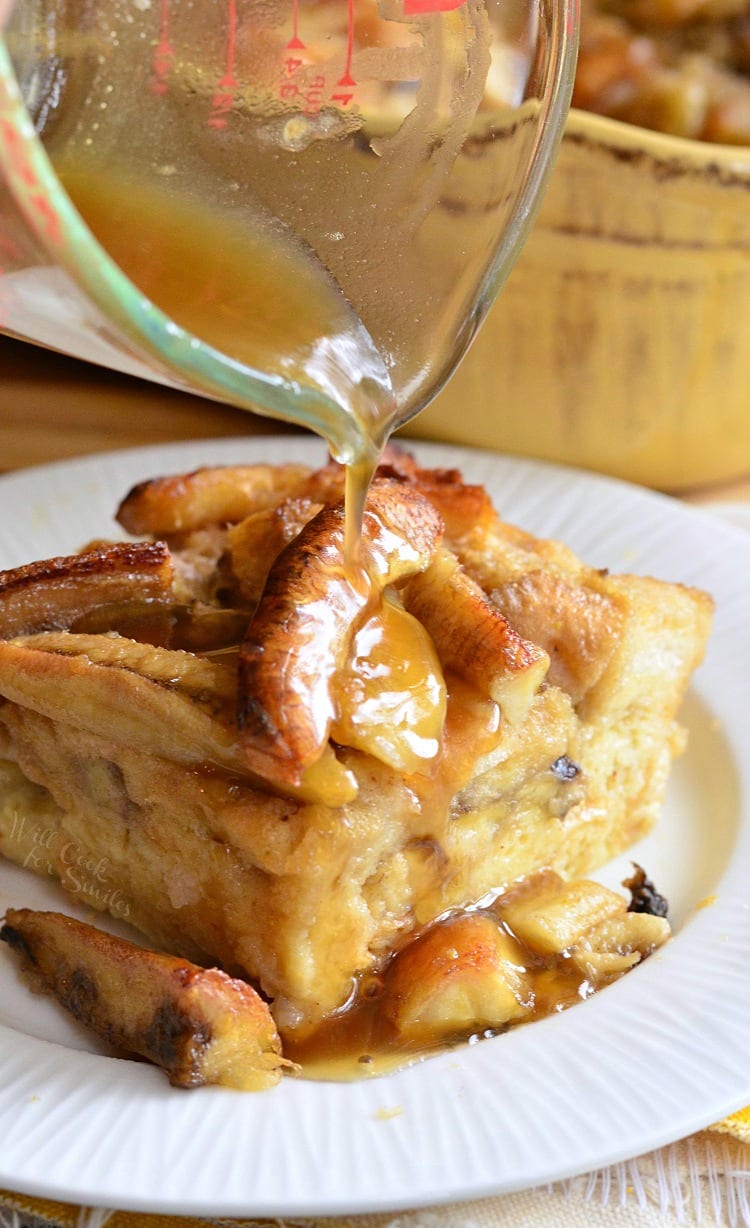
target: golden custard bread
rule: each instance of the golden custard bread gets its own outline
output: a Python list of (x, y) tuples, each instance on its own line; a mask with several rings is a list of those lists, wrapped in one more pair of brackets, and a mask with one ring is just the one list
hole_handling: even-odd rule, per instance
[[(532, 947), (540, 969), (574, 949), (588, 978), (619, 974), (666, 937), (666, 921), (627, 912), (619, 895), (575, 882), (647, 833), (659, 813), (671, 760), (684, 746), (677, 711), (708, 637), (713, 604), (707, 594), (675, 584), (591, 569), (561, 543), (537, 538), (501, 520), (483, 488), (465, 484), (457, 471), (422, 469), (408, 453), (388, 451), (370, 489), (356, 566), (345, 562), (344, 470), (336, 464), (209, 468), (140, 484), (120, 504), (119, 522), (137, 541), (92, 543), (76, 556), (37, 563), (0, 574), (0, 850), (10, 859), (58, 879), (78, 900), (127, 921), (160, 950), (251, 983), (267, 1003), (290, 1056), (348, 1006), (384, 995), (384, 1015), (417, 1038), (428, 1034), (436, 1008), (428, 1000), (446, 952), (479, 951), (503, 974), (508, 1011), (492, 1017), (452, 983), (449, 1028), (435, 1023), (434, 1033), (498, 1026), (539, 1009), (544, 994), (521, 980)], [(512, 911), (487, 934), (495, 898)], [(628, 915), (629, 940), (612, 934)]]

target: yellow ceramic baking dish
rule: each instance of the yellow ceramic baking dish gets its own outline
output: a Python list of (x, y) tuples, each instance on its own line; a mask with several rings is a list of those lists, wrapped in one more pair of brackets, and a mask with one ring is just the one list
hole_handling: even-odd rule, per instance
[(553, 176), (528, 243), (462, 367), (436, 401), (409, 426), (410, 433), (494, 448), (598, 470), (660, 488), (678, 490), (728, 480), (750, 472), (750, 148), (727, 147), (667, 136), (579, 111), (571, 112)]

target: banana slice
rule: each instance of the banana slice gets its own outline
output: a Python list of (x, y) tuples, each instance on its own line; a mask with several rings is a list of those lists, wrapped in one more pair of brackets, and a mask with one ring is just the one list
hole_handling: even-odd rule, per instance
[(142, 600), (167, 600), (172, 596), (173, 565), (168, 547), (162, 542), (122, 542), (98, 546), (75, 555), (58, 557), (0, 572), (0, 638), (6, 639), (39, 631), (68, 628), (79, 617), (97, 608), (137, 597)]
[(444, 668), (452, 668), (484, 694), (500, 704), (504, 716), (514, 725), (523, 720), (549, 669), (549, 658), (543, 650), (520, 636), (472, 578), (464, 571), (455, 555), (441, 547), (428, 567), (409, 582), (404, 594), (404, 605), (426, 628), (434, 643)]
[(132, 489), (119, 506), (116, 519), (129, 533), (165, 536), (187, 533), (210, 525), (236, 523), (252, 513), (274, 505), (297, 491), (311, 472), (308, 466), (292, 464), (275, 466), (261, 464), (255, 465), (200, 468), (191, 474), (157, 478), (139, 484)]
[(523, 950), (488, 913), (461, 914), (433, 925), (395, 957), (387, 975), (383, 1008), (403, 1040), (434, 1044), (436, 1040), (462, 1036), (468, 1032), (498, 1028), (529, 1013), (533, 1004), (527, 981)]
[(138, 1054), (166, 1070), (173, 1086), (188, 1088), (211, 1084), (252, 1091), (271, 1087), (279, 1081), (283, 1069), (292, 1065), (281, 1057), (281, 1044), (268, 1006), (249, 985), (216, 969), (204, 969), (186, 960), (150, 951), (59, 913), (9, 909), (0, 936), (38, 976), (42, 985), (75, 1017), (104, 1040), (127, 1053)]

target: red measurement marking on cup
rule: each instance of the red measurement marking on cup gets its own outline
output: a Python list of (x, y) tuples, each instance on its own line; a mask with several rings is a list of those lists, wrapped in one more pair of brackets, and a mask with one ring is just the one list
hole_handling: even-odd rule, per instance
[(305, 50), (305, 45), (299, 36), (299, 6), (300, 0), (293, 0), (292, 13), (292, 22), (293, 26), (292, 37), (286, 45), (287, 50)]
[(442, 12), (455, 10), (461, 7), (465, 2), (465, 0), (404, 0), (404, 14), (408, 16), (436, 12)]
[[(352, 74), (352, 68), (354, 37), (354, 0), (347, 0), (347, 44), (345, 68), (344, 73), (337, 83), (338, 87), (343, 87), (348, 90), (357, 86)], [(353, 93), (333, 93), (332, 99), (340, 102), (344, 105), (348, 105), (352, 100)]]
[(311, 77), (309, 71), (316, 68), (315, 61), (311, 62), (309, 49), (301, 35), (300, 0), (292, 0), (292, 34), (285, 45), (283, 64), (283, 77), (278, 93), (282, 100), (293, 105), (303, 114), (309, 117), (315, 117), (327, 100), (345, 108), (353, 101), (356, 84), (352, 71), (354, 43), (354, 0), (344, 0), (347, 6), (347, 29), (344, 71), (332, 91), (323, 65)]
[(285, 70), (289, 76), (282, 83), (279, 90), (279, 95), (284, 101), (293, 103), (302, 114), (313, 117), (318, 114), (325, 100), (326, 88), (326, 77), (319, 73), (310, 78), (301, 78), (296, 81), (292, 79), (304, 65), (301, 60), (297, 68), (291, 66), (288, 57), (284, 60)]
[(12, 169), (25, 185), (31, 187), (37, 183), (37, 177), (29, 161), (23, 139), (20, 133), (6, 118), (0, 121), (0, 141), (7, 151)]
[[(21, 265), (23, 257), (21, 246), (11, 236), (0, 236), (0, 258), (4, 262), (0, 269), (0, 274), (10, 272)], [(9, 267), (7, 267), (5, 261)]]
[(227, 45), (225, 69), (224, 74), (218, 83), (211, 105), (211, 115), (208, 121), (209, 126), (215, 129), (221, 129), (226, 126), (227, 118), (234, 105), (238, 84), (235, 75), (237, 23), (236, 0), (228, 0), (227, 21)]
[(62, 239), (61, 225), (60, 220), (51, 203), (42, 189), (28, 197), (34, 209), (40, 224), (44, 230), (49, 241), (58, 245)]
[(149, 88), (156, 96), (164, 95), (168, 89), (168, 78), (171, 71), (174, 59), (174, 50), (170, 41), (170, 25), (169, 0), (161, 0), (160, 7), (160, 24), (159, 37), (154, 50), (152, 65), (152, 78), (149, 84)]
[(293, 0), (292, 13), (292, 35), (285, 45), (285, 51), (283, 61), (283, 77), (279, 90), (279, 96), (283, 101), (293, 104), (305, 115), (314, 116), (318, 114), (324, 100), (326, 84), (324, 75), (316, 73), (311, 79), (303, 70), (311, 66), (307, 57), (307, 45), (300, 36), (300, 9), (299, 0)]
[(294, 84), (291, 79), (305, 66), (306, 60), (303, 54), (306, 50), (306, 45), (299, 36), (299, 0), (293, 0), (292, 13), (292, 35), (285, 45), (285, 56), (283, 62), (285, 80), (281, 84), (280, 95), (283, 99), (296, 97), (296, 89), (290, 92), (290, 85)]
[(0, 121), (0, 142), (6, 147), (12, 175), (20, 179), (22, 185), (20, 203), (32, 212), (34, 228), (43, 233), (47, 241), (55, 245), (61, 243), (62, 235), (60, 220), (39, 182), (36, 172), (29, 158), (24, 140), (20, 133), (6, 118)]

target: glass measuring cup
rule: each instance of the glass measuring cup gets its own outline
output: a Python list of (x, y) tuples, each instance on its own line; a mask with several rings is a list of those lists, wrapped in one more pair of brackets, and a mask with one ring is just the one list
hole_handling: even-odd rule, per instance
[(0, 329), (74, 354), (311, 427), (326, 436), (340, 460), (357, 459), (430, 400), (459, 361), (510, 267), (528, 228), (565, 118), (574, 69), (577, 0), (127, 0), (18, 0), (7, 19), (0, 49)]

